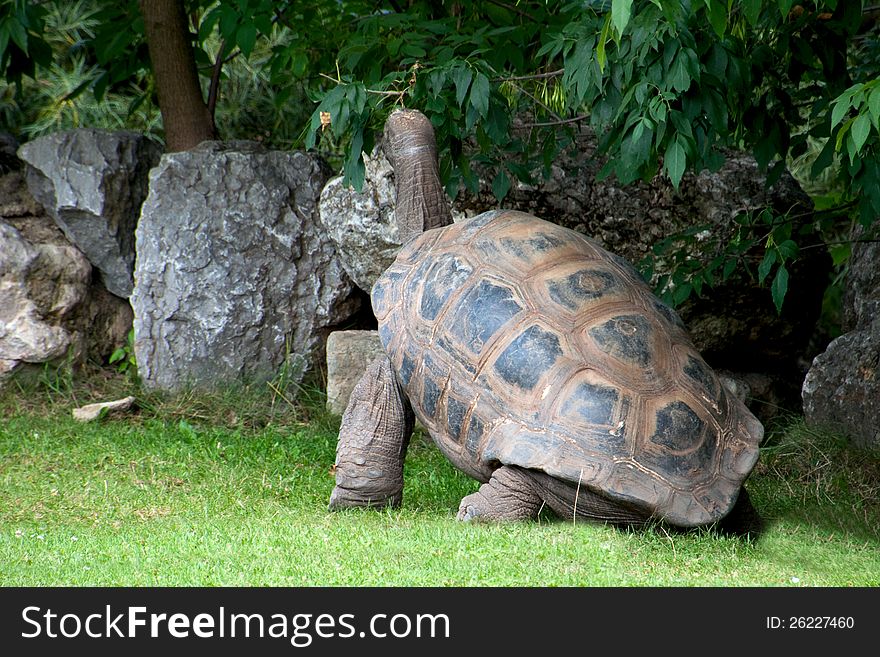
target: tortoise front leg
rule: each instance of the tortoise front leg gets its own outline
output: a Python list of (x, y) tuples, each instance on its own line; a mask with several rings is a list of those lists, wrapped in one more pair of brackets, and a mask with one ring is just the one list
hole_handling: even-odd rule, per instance
[(404, 458), (415, 423), (413, 411), (400, 386), (387, 356), (383, 355), (372, 362), (353, 390), (343, 416), (338, 439), (336, 463), (336, 485), (331, 495), (329, 506), (330, 510), (366, 506), (398, 506), (402, 498)]

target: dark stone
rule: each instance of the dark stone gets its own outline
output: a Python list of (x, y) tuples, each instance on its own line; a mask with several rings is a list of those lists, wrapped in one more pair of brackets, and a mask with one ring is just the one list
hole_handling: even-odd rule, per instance
[(860, 228), (856, 233), (845, 290), (843, 305), (843, 327), (846, 332), (829, 343), (825, 352), (816, 356), (803, 382), (802, 393), (804, 415), (809, 424), (822, 427), (846, 436), (857, 446), (880, 450), (880, 243), (870, 238), (877, 233), (866, 233)]

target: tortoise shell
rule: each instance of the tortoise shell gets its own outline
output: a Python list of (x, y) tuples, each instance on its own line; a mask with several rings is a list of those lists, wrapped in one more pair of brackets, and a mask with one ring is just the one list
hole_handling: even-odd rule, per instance
[(681, 526), (694, 526), (720, 519), (733, 507), (742, 484), (757, 460), (763, 427), (740, 400), (729, 394), (696, 350), (678, 316), (656, 297), (631, 265), (579, 233), (517, 211), (495, 211), (421, 234), (402, 248), (396, 260), (372, 287), (372, 302), (382, 342), (411, 406), (440, 449), (459, 469), (484, 482), (501, 463), (535, 469)]

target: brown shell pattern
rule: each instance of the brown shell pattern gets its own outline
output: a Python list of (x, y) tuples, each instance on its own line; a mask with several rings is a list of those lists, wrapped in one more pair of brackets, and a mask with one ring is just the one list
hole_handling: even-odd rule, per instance
[(382, 341), (415, 412), (442, 451), (459, 468), (483, 482), (500, 463), (541, 470), (685, 526), (704, 524), (726, 515), (756, 461), (764, 428), (739, 400), (726, 393), (715, 374), (696, 351), (676, 314), (659, 301), (630, 265), (581, 234), (520, 212), (494, 211), (423, 234), (402, 249), (393, 265), (375, 283), (371, 298)]

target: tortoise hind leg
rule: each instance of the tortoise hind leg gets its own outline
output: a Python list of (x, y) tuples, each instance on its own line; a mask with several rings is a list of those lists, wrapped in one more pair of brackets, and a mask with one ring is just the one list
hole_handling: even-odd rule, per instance
[(528, 470), (515, 466), (503, 466), (494, 471), (489, 481), (481, 486), (477, 492), (463, 498), (459, 508), (458, 519), (465, 521), (481, 520), (486, 521), (521, 520), (537, 518), (543, 504), (547, 505), (556, 515), (563, 519), (596, 520), (625, 525), (642, 525), (648, 520), (646, 514), (599, 495), (584, 487), (577, 487), (538, 471)]
[(391, 505), (398, 506), (402, 500), (403, 478), (403, 462), (415, 422), (413, 411), (400, 386), (387, 356), (383, 355), (372, 362), (353, 390), (342, 419), (338, 440), (336, 462), (336, 485), (331, 495), (329, 506), (331, 510), (354, 507)]
[(477, 492), (462, 498), (457, 518), (463, 521), (494, 521), (535, 519), (541, 509), (542, 499), (531, 477), (521, 468), (504, 465), (494, 471), (488, 482), (481, 485)]
[(647, 523), (650, 517), (644, 512), (630, 507), (594, 492), (585, 486), (573, 485), (537, 471), (529, 471), (540, 491), (543, 499), (555, 514), (563, 519), (574, 519), (580, 521), (601, 521), (623, 526), (638, 526)]

